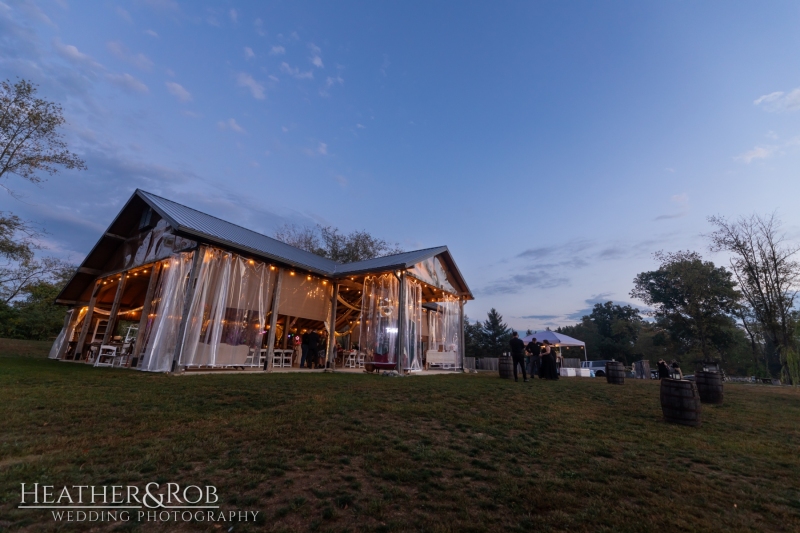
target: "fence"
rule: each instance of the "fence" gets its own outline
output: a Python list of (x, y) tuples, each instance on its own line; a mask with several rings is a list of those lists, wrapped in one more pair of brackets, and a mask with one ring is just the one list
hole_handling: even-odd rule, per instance
[(475, 365), (476, 370), (489, 370), (498, 371), (498, 358), (487, 358), (475, 358)]

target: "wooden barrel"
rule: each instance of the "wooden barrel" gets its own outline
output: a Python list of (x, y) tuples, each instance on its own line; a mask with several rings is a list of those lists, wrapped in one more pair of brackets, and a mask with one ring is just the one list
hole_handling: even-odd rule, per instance
[(615, 361), (607, 362), (605, 366), (607, 383), (614, 384), (624, 384), (625, 371), (623, 363)]
[(513, 366), (512, 357), (508, 356), (501, 356), (498, 361), (499, 375), (501, 378), (508, 379), (512, 378), (513, 374)]
[(661, 382), (660, 397), (664, 421), (685, 425), (697, 427), (701, 425), (701, 403), (696, 384), (692, 381), (667, 378), (663, 378)]
[(721, 373), (714, 371), (699, 371), (694, 374), (700, 399), (702, 403), (717, 404), (723, 403), (723, 385)]

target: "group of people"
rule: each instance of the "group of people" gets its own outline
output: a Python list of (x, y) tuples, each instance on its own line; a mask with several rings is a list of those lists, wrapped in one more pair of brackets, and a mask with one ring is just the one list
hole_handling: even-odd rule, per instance
[(529, 368), (531, 379), (537, 374), (540, 379), (559, 380), (558, 362), (557, 361), (558, 355), (550, 343), (546, 340), (542, 343), (537, 342), (537, 338), (533, 338), (527, 345), (519, 338), (518, 332), (513, 332), (512, 337), (509, 343), (512, 357), (514, 379), (518, 382), (518, 365), (521, 369), (524, 383), (528, 381), (526, 369), (526, 353), (529, 354), (530, 362)]
[[(326, 344), (326, 336), (321, 334), (313, 330), (295, 337), (295, 343), (299, 337), (300, 361), (300, 368), (306, 367), (310, 369), (313, 368), (323, 368), (325, 365), (325, 353), (324, 348)], [(295, 349), (297, 350), (297, 344)]]
[(670, 378), (673, 374), (677, 374), (680, 377), (677, 379), (683, 379), (683, 375), (678, 362), (673, 359), (671, 363), (667, 363), (664, 359), (659, 359), (658, 364), (658, 371), (659, 379)]

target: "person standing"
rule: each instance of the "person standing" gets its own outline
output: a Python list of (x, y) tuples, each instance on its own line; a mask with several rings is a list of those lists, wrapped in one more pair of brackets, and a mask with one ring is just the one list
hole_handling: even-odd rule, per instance
[(515, 382), (518, 381), (517, 368), (518, 364), (521, 368), (524, 382), (528, 382), (525, 365), (525, 343), (519, 338), (518, 334), (515, 330), (512, 334), (512, 338), (509, 342), (511, 353), (513, 366), (513, 370)]
[(526, 347), (526, 351), (530, 354), (530, 365), (529, 370), (531, 379), (535, 376), (539, 374), (540, 361), (541, 343), (537, 342), (537, 338), (533, 337)]
[(659, 379), (664, 379), (670, 377), (670, 368), (664, 359), (659, 359), (658, 364), (658, 369)]
[(312, 330), (308, 335), (308, 347), (307, 364), (309, 369), (314, 367), (312, 365), (317, 362), (318, 354), (318, 348), (320, 340), (320, 336), (317, 332)]
[(301, 338), (301, 351), (300, 368), (303, 368), (305, 366), (309, 356), (309, 340), (308, 333), (302, 333)]
[(672, 372), (673, 374), (677, 374), (679, 377), (677, 378), (683, 380), (683, 374), (679, 364), (677, 360), (673, 359), (670, 366), (671, 366)]

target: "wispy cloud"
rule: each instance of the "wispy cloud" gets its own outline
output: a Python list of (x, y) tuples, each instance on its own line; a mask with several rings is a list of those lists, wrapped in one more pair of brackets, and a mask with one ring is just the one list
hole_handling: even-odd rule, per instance
[(174, 82), (166, 82), (165, 84), (170, 94), (178, 98), (179, 102), (188, 102), (193, 99), (191, 93), (178, 83)]
[(148, 71), (152, 69), (153, 63), (148, 57), (141, 53), (137, 54), (131, 53), (124, 44), (119, 41), (111, 41), (106, 44), (108, 50), (118, 59), (132, 64), (142, 70)]
[(757, 159), (765, 159), (770, 157), (776, 153), (778, 148), (775, 146), (758, 146), (735, 157), (734, 159), (748, 164)]
[(229, 14), (230, 18), (233, 23), (237, 23), (238, 21), (238, 14), (236, 10), (237, 9), (230, 9)]
[(64, 59), (72, 63), (97, 69), (103, 69), (102, 65), (97, 62), (90, 56), (84, 53), (80, 52), (76, 46), (64, 44), (57, 39), (53, 40), (53, 46), (58, 55)]
[(292, 67), (288, 64), (286, 62), (282, 62), (280, 67), (281, 71), (286, 73), (297, 79), (313, 79), (313, 71), (301, 72), (298, 67)]
[(800, 87), (798, 87), (788, 93), (782, 91), (778, 91), (763, 95), (754, 101), (755, 106), (760, 106), (765, 110), (769, 112), (788, 112), (800, 110)]
[(323, 68), (324, 66), (321, 56), (321, 49), (313, 43), (309, 43), (308, 46), (311, 54), (310, 61), (315, 67), (319, 68)]
[(143, 93), (149, 92), (148, 86), (131, 75), (126, 73), (122, 74), (109, 74), (106, 75), (106, 79), (113, 84), (129, 91)]
[(251, 47), (244, 47), (244, 54), (245, 58), (249, 60), (250, 59), (255, 57), (255, 54)]
[(263, 27), (263, 23), (262, 19), (258, 18), (257, 17), (254, 21), (254, 27), (258, 35), (262, 36), (266, 36), (266, 32)]
[(121, 7), (117, 6), (116, 8), (116, 12), (120, 18), (130, 23), (134, 22), (133, 21), (128, 11)]
[(149, 29), (145, 30), (144, 29), (144, 33), (152, 37), (157, 38), (159, 37), (158, 33), (153, 30)]
[(320, 142), (317, 149), (318, 153), (322, 155), (326, 155), (328, 154), (327, 149), (327, 144), (322, 142)]
[(239, 73), (237, 77), (237, 82), (240, 87), (245, 87), (249, 89), (253, 97), (257, 99), (265, 99), (264, 90), (264, 86), (256, 81), (252, 76), (246, 73)]
[(229, 129), (235, 132), (240, 133), (246, 133), (246, 130), (239, 125), (234, 118), (231, 118), (226, 121), (219, 121), (217, 125), (219, 129), (224, 130)]
[(520, 316), (519, 318), (523, 319), (540, 320), (551, 320), (556, 319), (562, 317), (559, 315), (552, 315), (544, 314), (542, 315), (532, 315)]
[(671, 196), (670, 201), (678, 207), (678, 211), (657, 216), (654, 220), (664, 220), (680, 218), (686, 215), (689, 211), (689, 199), (687, 193), (684, 193)]
[(283, 55), (285, 54), (285, 50), (284, 46), (276, 45), (271, 47), (270, 51), (270, 55)]

